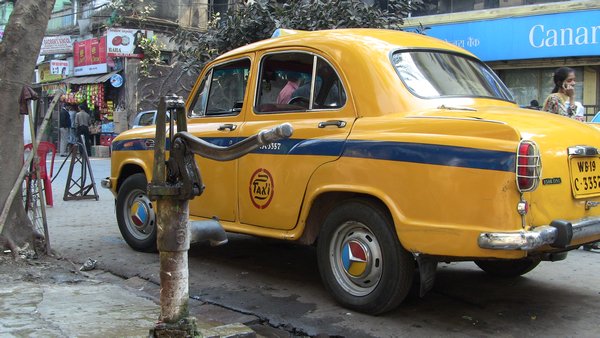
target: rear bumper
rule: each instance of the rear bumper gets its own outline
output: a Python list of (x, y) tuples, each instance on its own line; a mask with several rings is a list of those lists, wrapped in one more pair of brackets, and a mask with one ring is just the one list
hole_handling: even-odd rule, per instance
[(485, 232), (480, 234), (478, 240), (479, 248), (501, 250), (533, 250), (546, 245), (559, 248), (564, 248), (581, 239), (600, 235), (600, 217), (590, 217), (574, 221), (555, 220), (549, 225), (540, 226), (527, 231), (523, 230), (514, 232)]

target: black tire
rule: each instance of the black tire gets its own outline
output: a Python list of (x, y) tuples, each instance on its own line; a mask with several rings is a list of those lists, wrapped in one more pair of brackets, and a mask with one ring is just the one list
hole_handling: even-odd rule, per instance
[(333, 296), (335, 300), (343, 306), (356, 311), (371, 314), (380, 314), (395, 308), (405, 299), (411, 287), (415, 268), (414, 257), (401, 246), (391, 221), (377, 205), (366, 200), (351, 199), (333, 209), (326, 218), (321, 230), (317, 245), (318, 263), (320, 274), (325, 287)]
[(477, 266), (485, 272), (495, 276), (507, 278), (520, 276), (529, 272), (540, 264), (540, 259), (524, 258), (526, 259), (504, 260), (480, 260), (474, 261)]
[(128, 245), (136, 251), (147, 252), (156, 252), (157, 248), (156, 237), (157, 237), (156, 214), (154, 209), (155, 205), (148, 197), (147, 192), (147, 181), (144, 174), (139, 173), (131, 176), (125, 179), (118, 192), (116, 203), (116, 212), (118, 224), (121, 233)]

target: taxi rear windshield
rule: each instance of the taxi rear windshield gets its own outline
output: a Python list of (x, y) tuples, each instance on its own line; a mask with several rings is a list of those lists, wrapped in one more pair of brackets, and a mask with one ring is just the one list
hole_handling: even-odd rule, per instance
[(392, 54), (392, 62), (403, 82), (412, 93), (422, 98), (463, 97), (486, 97), (514, 101), (512, 96), (506, 87), (498, 78), (489, 67), (477, 60), (456, 54), (433, 51), (397, 51)]

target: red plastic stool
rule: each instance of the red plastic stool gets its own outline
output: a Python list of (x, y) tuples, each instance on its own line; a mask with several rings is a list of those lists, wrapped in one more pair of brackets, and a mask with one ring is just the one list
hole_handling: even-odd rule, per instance
[[(40, 170), (39, 174), (44, 184), (44, 190), (46, 202), (46, 205), (53, 206), (53, 202), (51, 182), (51, 178), (53, 174), (53, 170), (56, 153), (56, 148), (53, 143), (42, 141), (38, 147), (37, 152), (39, 159), (39, 166)], [(46, 166), (46, 160), (48, 152), (52, 152), (50, 172), (49, 176)], [(33, 147), (31, 143), (24, 145), (24, 149), (31, 151)]]

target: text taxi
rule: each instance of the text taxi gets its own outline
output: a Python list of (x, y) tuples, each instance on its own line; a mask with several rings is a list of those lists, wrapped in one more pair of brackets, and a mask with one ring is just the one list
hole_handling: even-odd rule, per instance
[[(235, 161), (219, 162), (197, 157), (207, 190), (189, 204), (192, 219), (218, 218), (227, 231), (288, 240), (317, 247), (319, 268), (324, 285), (338, 302), (351, 309), (374, 314), (388, 311), (402, 302), (410, 288), (416, 266), (420, 269), (422, 294), (431, 287), (437, 262), (471, 260), (488, 273), (503, 276), (518, 276), (535, 268), (540, 261), (564, 259), (567, 251), (600, 239), (600, 131), (577, 121), (552, 114), (517, 107), (508, 89), (487, 66), (463, 49), (426, 36), (388, 30), (352, 29), (312, 32), (298, 32), (248, 45), (222, 55), (205, 67), (186, 102), (189, 132), (214, 144), (227, 146), (265, 129), (287, 122), (294, 126), (293, 138), (265, 146)], [(152, 174), (154, 128), (141, 128), (122, 133), (113, 142), (111, 176), (103, 182), (116, 194), (118, 227), (128, 244), (138, 251), (156, 250), (156, 212), (145, 191)]]

